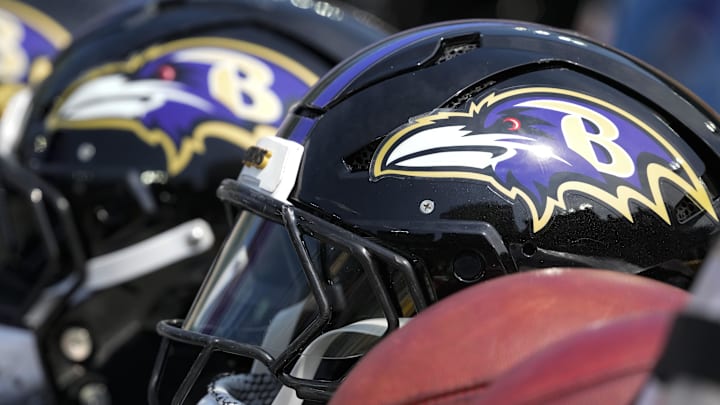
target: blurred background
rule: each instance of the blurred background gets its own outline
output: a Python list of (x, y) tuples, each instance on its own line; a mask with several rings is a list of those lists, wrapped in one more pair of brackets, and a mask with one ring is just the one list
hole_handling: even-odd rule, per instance
[[(399, 29), (450, 19), (469, 18), (495, 18), (531, 21), (549, 25), (559, 28), (572, 29), (627, 52), (653, 65), (688, 87), (716, 110), (720, 110), (720, 83), (718, 79), (720, 68), (720, 1), (714, 0), (346, 0), (345, 2), (370, 12)], [(293, 0), (293, 2), (312, 2), (312, 0)]]
[(375, 14), (390, 24), (398, 28), (403, 29), (418, 25), (445, 20), (463, 18), (500, 18), (540, 22), (558, 27), (573, 27), (579, 9), (585, 6), (586, 1), (578, 0), (419, 0), (346, 0), (345, 2)]

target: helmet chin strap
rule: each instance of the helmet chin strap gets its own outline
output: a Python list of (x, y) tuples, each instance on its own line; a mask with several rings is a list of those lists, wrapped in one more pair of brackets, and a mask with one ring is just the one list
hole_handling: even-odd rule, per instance
[[(278, 390), (280, 383), (266, 371), (234, 375), (222, 375), (208, 386), (208, 394), (199, 401), (197, 405), (301, 405), (304, 401), (296, 396), (294, 389), (284, 386)], [(346, 334), (360, 334), (379, 338), (384, 335), (387, 328), (387, 321), (383, 318), (372, 318), (359, 321), (331, 331), (322, 335), (315, 340), (305, 349), (293, 368), (291, 375), (298, 378), (310, 379), (314, 378), (331, 345), (339, 338)], [(404, 326), (411, 318), (399, 318), (399, 327)], [(283, 319), (292, 316), (289, 312)]]
[[(207, 251), (213, 246), (215, 239), (212, 229), (208, 222), (201, 218), (197, 218), (186, 222), (137, 243), (106, 254), (88, 259), (86, 263), (84, 283), (72, 294), (70, 300), (81, 300), (88, 295), (96, 291), (106, 289), (151, 273), (170, 265), (203, 253)], [(45, 290), (36, 303), (27, 313), (24, 320), (27, 325), (34, 327), (41, 325), (49, 312), (67, 289), (60, 285), (56, 285)]]
[(86, 279), (78, 292), (91, 292), (108, 288), (140, 277), (170, 265), (205, 252), (211, 248), (215, 240), (213, 232), (208, 222), (198, 217), (137, 243), (109, 253), (89, 259), (86, 266)]

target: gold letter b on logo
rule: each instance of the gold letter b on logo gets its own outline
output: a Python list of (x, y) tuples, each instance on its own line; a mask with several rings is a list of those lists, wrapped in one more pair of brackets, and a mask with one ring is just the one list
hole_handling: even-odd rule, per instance
[[(619, 132), (616, 126), (606, 117), (588, 108), (571, 103), (557, 100), (534, 100), (522, 103), (521, 106), (529, 106), (553, 110), (567, 114), (561, 121), (561, 129), (567, 146), (586, 160), (598, 171), (604, 173), (623, 178), (631, 177), (635, 170), (634, 163), (631, 157), (621, 146), (614, 142), (619, 137)], [(595, 150), (594, 146), (602, 148), (609, 158), (607, 162), (600, 160)], [(583, 121), (587, 120), (597, 127), (598, 133), (588, 132)]]

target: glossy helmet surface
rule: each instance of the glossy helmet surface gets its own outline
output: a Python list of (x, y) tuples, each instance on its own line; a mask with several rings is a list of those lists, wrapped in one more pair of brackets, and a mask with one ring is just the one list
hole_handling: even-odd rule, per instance
[[(507, 21), (467, 21), (427, 26), (397, 34), (350, 58), (322, 78), (284, 121), (277, 138), (259, 140), (237, 180), (225, 180), (217, 193), (222, 200), (244, 211), (218, 257), (186, 320), (160, 323), (160, 334), (204, 347), (186, 381), (192, 380), (215, 350), (248, 357), (265, 366), (301, 398), (327, 400), (348, 366), (328, 363), (356, 359), (381, 336), (433, 302), (480, 281), (528, 269), (553, 266), (605, 268), (657, 278), (672, 284), (688, 284), (718, 227), (718, 116), (698, 99), (665, 76), (642, 63), (584, 37), (538, 25)], [(503, 308), (478, 308), (491, 316)]]
[(76, 402), (90, 393), (109, 395), (115, 403), (145, 403), (148, 383), (159, 339), (154, 330), (157, 320), (184, 315), (228, 228), (228, 216), (213, 194), (221, 179), (238, 174), (244, 151), (260, 137), (273, 134), (291, 104), (296, 103), (317, 78), (346, 56), (384, 36), (384, 31), (346, 9), (334, 6), (301, 8), (288, 1), (166, 1), (139, 7), (118, 15), (80, 37), (56, 60), (53, 73), (36, 89), (20, 130), (15, 135), (13, 153), (3, 157), (3, 244), (0, 303), (1, 322), (35, 330), (50, 382), (61, 400)]

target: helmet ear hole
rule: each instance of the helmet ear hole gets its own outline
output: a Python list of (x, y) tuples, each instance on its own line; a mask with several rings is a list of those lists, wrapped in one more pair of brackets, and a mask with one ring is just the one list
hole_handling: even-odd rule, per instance
[(522, 252), (525, 256), (530, 257), (532, 257), (537, 251), (537, 246), (532, 242), (527, 242), (523, 244), (522, 248)]
[(472, 251), (463, 251), (454, 258), (452, 266), (454, 276), (462, 282), (469, 283), (473, 283), (484, 279), (486, 275), (486, 266), (485, 261), (481, 255)]

